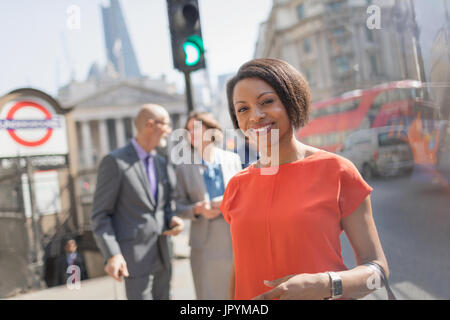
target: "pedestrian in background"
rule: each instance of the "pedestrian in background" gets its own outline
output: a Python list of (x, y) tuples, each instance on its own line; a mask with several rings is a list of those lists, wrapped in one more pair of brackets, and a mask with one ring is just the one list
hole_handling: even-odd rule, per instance
[[(79, 251), (78, 253), (78, 247), (75, 239), (71, 237), (63, 239), (64, 253), (56, 260), (56, 264), (55, 273), (57, 278), (56, 285), (64, 285), (68, 284), (69, 279), (71, 285), (75, 281), (80, 281), (88, 279), (88, 275), (84, 257)], [(76, 266), (78, 268), (68, 268), (72, 266)]]
[[(233, 124), (257, 144), (261, 159), (233, 177), (228, 184), (220, 207), (226, 221), (230, 223), (233, 242), (234, 264), (230, 285), (230, 299), (294, 299), (361, 298), (375, 289), (367, 287), (368, 279), (374, 275), (373, 268), (363, 264), (373, 262), (382, 267), (388, 275), (388, 265), (380, 242), (372, 215), (370, 195), (372, 189), (363, 179), (353, 163), (339, 155), (306, 145), (296, 139), (296, 130), (307, 124), (310, 105), (310, 93), (308, 84), (301, 74), (286, 62), (276, 59), (255, 59), (244, 64), (227, 84), (229, 111)], [(340, 237), (344, 230), (354, 250), (357, 266), (348, 271), (342, 259)], [(271, 159), (274, 148), (278, 149), (278, 159)], [(272, 140), (272, 133), (278, 131), (278, 139)]]
[(214, 145), (222, 140), (222, 130), (218, 122), (209, 112), (193, 112), (188, 117), (185, 127), (188, 133), (187, 143), (192, 152), (192, 163), (178, 165), (176, 169), (177, 182), (176, 193), (177, 211), (179, 215), (191, 221), (190, 239), (189, 243), (191, 248), (190, 257), (191, 266), (197, 299), (203, 300), (210, 299), (227, 299), (228, 293), (229, 277), (232, 265), (232, 247), (229, 226), (224, 220), (219, 208), (226, 185), (233, 175), (242, 169), (239, 156), (233, 152), (224, 150)]
[(258, 160), (259, 156), (257, 151), (255, 147), (250, 144), (249, 138), (245, 135), (244, 143), (237, 147), (236, 149), (236, 153), (240, 156), (242, 165), (242, 168), (246, 168), (251, 164)]
[(171, 131), (169, 114), (162, 106), (151, 104), (142, 107), (135, 119), (137, 134), (125, 147), (115, 150), (103, 158), (99, 168), (91, 219), (92, 227), (95, 239), (106, 261), (105, 272), (119, 282), (124, 277), (127, 298), (135, 300), (152, 299), (170, 299), (170, 284), (172, 268), (168, 236), (180, 234), (184, 224), (181, 218), (175, 216), (172, 205), (172, 187), (169, 179), (167, 159), (157, 155), (154, 150), (166, 137)]

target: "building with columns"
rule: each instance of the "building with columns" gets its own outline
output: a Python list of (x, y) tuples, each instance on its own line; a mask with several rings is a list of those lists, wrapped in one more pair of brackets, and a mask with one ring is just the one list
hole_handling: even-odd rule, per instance
[(176, 93), (173, 85), (165, 83), (164, 79), (153, 80), (144, 78), (138, 79), (127, 79), (112, 79), (100, 81), (92, 79), (82, 83), (73, 83), (59, 90), (58, 99), (64, 107), (73, 108), (72, 118), (75, 123), (75, 138), (77, 142), (76, 159), (79, 168), (84, 170), (95, 168), (103, 156), (115, 149), (124, 146), (135, 134), (134, 118), (142, 104), (151, 103), (159, 104), (165, 107), (169, 112), (174, 128), (180, 127), (185, 118), (186, 109), (184, 96)]

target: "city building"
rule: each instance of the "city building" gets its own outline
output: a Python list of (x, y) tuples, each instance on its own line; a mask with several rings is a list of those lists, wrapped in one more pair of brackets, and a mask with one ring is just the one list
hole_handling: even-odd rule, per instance
[(302, 72), (310, 84), (313, 101), (318, 101), (350, 90), (367, 88), (380, 83), (404, 79), (419, 79), (414, 57), (414, 44), (411, 37), (412, 25), (406, 1), (384, 0), (373, 1), (357, 0), (275, 0), (267, 21), (261, 23), (254, 54), (256, 58), (266, 57), (283, 59)]
[(74, 82), (59, 90), (58, 99), (65, 108), (73, 108), (73, 118), (76, 124), (76, 136), (78, 143), (78, 157), (77, 162), (82, 170), (96, 167), (103, 156), (116, 148), (124, 146), (133, 136), (135, 132), (133, 120), (142, 104), (149, 103), (161, 104), (168, 110), (174, 127), (180, 126), (180, 121), (185, 113), (185, 105), (183, 96), (175, 92), (175, 87), (160, 79), (140, 78), (142, 79), (113, 79), (97, 81), (96, 79), (91, 79), (81, 83)]

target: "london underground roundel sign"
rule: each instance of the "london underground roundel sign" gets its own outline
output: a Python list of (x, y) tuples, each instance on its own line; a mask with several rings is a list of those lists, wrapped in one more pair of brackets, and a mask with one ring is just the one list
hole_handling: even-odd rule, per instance
[(10, 100), (0, 107), (0, 158), (8, 157), (64, 154), (68, 153), (66, 129), (64, 116), (57, 114), (51, 104), (39, 97), (28, 96)]
[[(31, 101), (20, 101), (13, 105), (6, 116), (6, 120), (0, 120), (0, 126), (5, 127), (12, 139), (23, 146), (32, 147), (40, 146), (46, 143), (50, 138), (53, 132), (53, 128), (60, 127), (59, 119), (52, 119), (51, 113), (43, 106)], [(21, 109), (25, 109), (28, 108), (34, 108), (44, 116), (44, 119), (14, 119), (14, 115), (18, 113)], [(21, 130), (45, 130), (45, 132), (42, 136), (32, 140), (26, 137), (22, 137), (16, 132)]]

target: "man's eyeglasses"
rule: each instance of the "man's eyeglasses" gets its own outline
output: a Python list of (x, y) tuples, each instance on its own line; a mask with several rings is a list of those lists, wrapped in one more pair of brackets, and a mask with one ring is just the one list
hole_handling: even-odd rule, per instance
[(172, 127), (172, 126), (171, 122), (167, 122), (160, 120), (158, 120), (154, 119), (154, 122), (158, 124), (160, 124), (164, 126)]

